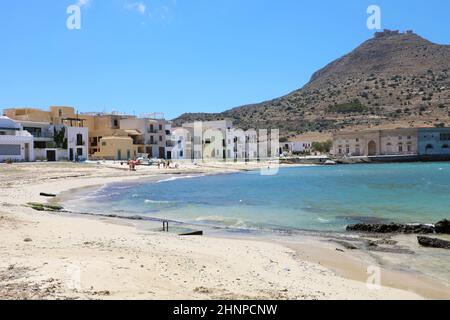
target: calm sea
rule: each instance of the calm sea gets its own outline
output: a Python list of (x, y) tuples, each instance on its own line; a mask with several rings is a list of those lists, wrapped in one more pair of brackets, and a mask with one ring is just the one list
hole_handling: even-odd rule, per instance
[(65, 206), (76, 211), (113, 214), (128, 216), (142, 216), (174, 220), (186, 223), (247, 230), (291, 230), (344, 231), (348, 224), (363, 222), (374, 222), (433, 223), (444, 218), (450, 218), (450, 163), (413, 163), (409, 164), (379, 164), (282, 168), (276, 176), (263, 176), (256, 172), (198, 177), (175, 177), (157, 182), (147, 182), (109, 185), (96, 191), (91, 191), (75, 201), (69, 201)]

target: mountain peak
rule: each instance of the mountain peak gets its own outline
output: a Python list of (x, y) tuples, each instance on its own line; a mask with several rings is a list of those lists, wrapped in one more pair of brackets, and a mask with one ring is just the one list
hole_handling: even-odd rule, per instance
[(396, 30), (385, 30), (375, 33), (374, 37), (366, 41), (349, 53), (327, 65), (313, 74), (310, 81), (302, 88), (280, 98), (258, 104), (239, 107), (217, 114), (202, 115), (192, 114), (182, 116), (176, 121), (210, 119), (227, 117), (233, 119), (237, 125), (243, 128), (279, 128), (284, 136), (292, 136), (310, 132), (330, 132), (334, 130), (389, 125), (407, 126), (432, 125), (446, 121), (450, 122), (450, 46), (432, 43), (409, 30), (403, 33)]

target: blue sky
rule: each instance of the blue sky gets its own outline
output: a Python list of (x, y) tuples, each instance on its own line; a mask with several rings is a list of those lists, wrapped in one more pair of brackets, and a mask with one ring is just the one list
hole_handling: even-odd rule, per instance
[[(411, 1), (349, 0), (333, 1), (267, 0), (37, 0), (1, 1), (0, 8), (0, 108), (26, 106), (44, 108), (51, 105), (73, 105), (80, 111), (120, 111), (135, 114), (163, 111), (169, 120), (185, 112), (217, 112), (240, 105), (258, 102), (277, 97), (299, 88), (307, 82), (313, 72), (346, 53), (372, 36), (373, 31), (366, 28), (366, 8), (372, 4), (380, 5), (382, 12), (382, 27), (403, 30), (410, 29), (434, 42), (450, 44), (450, 0)], [(81, 30), (66, 29), (67, 7), (80, 1), (81, 6)]]

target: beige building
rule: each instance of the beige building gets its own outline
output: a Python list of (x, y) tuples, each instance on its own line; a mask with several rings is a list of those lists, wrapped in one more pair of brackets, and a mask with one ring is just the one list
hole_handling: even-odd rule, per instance
[(171, 133), (171, 126), (169, 122), (164, 119), (158, 119), (145, 117), (143, 118), (128, 118), (120, 120), (120, 128), (126, 132), (133, 139), (133, 143), (137, 146), (139, 154), (144, 154), (151, 158), (164, 158), (169, 159), (173, 157), (169, 148), (172, 148), (170, 139)]
[[(133, 141), (128, 134), (128, 133), (120, 128), (120, 120), (130, 117), (135, 118), (132, 116), (121, 115), (116, 113), (82, 113), (79, 116), (84, 122), (89, 131), (89, 156), (94, 159), (115, 160), (124, 160), (127, 154), (126, 150), (130, 150), (132, 157), (126, 159), (127, 160), (135, 156)], [(104, 138), (108, 138), (108, 147), (104, 148), (102, 141)], [(110, 144), (115, 140), (112, 138), (116, 138), (117, 142), (117, 148), (114, 150), (114, 144)], [(125, 142), (128, 145), (124, 146)]]
[(406, 128), (402, 129), (372, 130), (367, 130), (355, 132), (339, 132), (333, 135), (333, 143), (332, 154), (339, 157), (346, 156), (380, 156), (389, 155), (393, 156), (402, 155), (414, 155), (418, 154), (418, 129), (412, 128)]
[(100, 158), (107, 160), (124, 160), (124, 161), (138, 157), (137, 156), (137, 147), (133, 143), (132, 137), (127, 136), (111, 136), (107, 137), (103, 137), (100, 142), (99, 147), (99, 151), (94, 156)]

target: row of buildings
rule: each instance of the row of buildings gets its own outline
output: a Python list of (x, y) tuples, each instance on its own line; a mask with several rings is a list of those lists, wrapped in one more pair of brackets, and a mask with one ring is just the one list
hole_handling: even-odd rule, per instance
[(0, 120), (0, 161), (57, 161), (64, 160), (73, 161), (86, 159), (99, 160), (124, 160), (135, 159), (139, 157), (164, 159), (242, 160), (250, 160), (279, 155), (278, 136), (274, 139), (250, 130), (245, 132), (234, 128), (232, 121), (228, 120), (188, 123), (178, 128), (173, 128), (170, 122), (164, 119), (163, 114), (150, 114), (139, 117), (115, 113), (76, 113), (73, 107), (52, 106), (47, 110), (28, 108), (5, 109)]
[(450, 156), (450, 128), (400, 128), (398, 129), (370, 130), (366, 130), (354, 132), (342, 132), (336, 133), (333, 137), (333, 146), (331, 153), (337, 157), (387, 157), (424, 156), (429, 157)]

